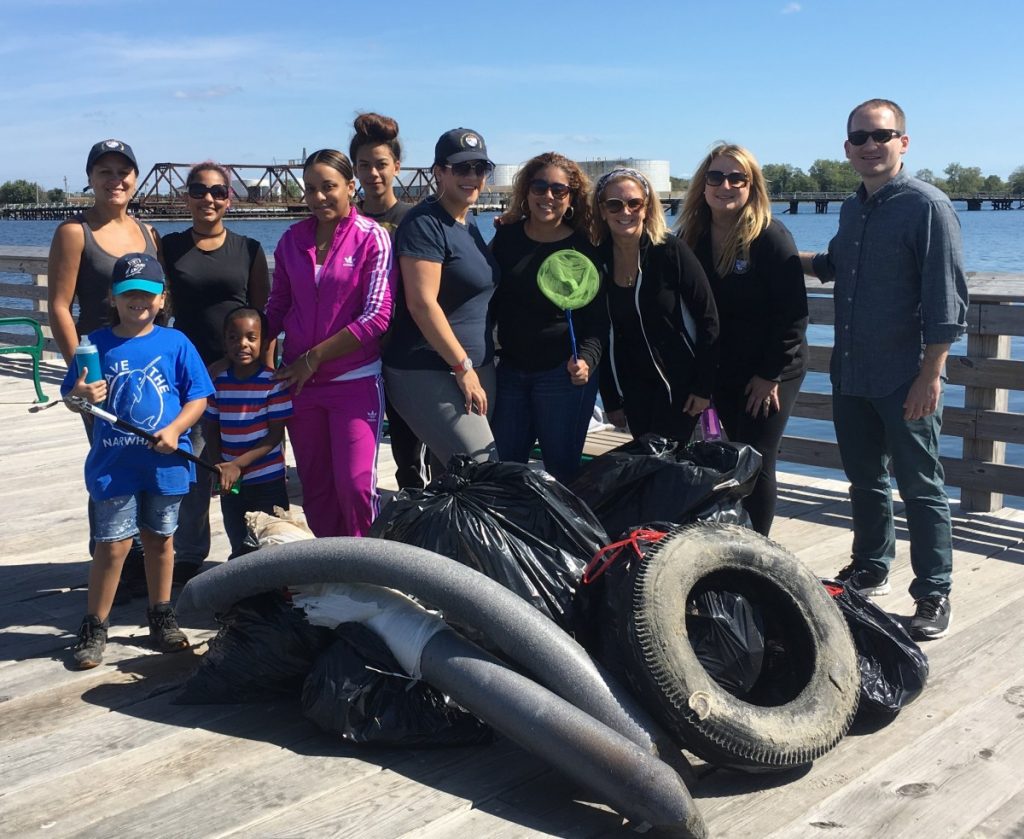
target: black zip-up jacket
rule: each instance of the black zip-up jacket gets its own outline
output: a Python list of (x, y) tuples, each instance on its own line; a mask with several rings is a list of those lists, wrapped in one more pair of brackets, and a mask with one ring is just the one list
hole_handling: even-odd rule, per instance
[[(610, 238), (600, 245), (601, 267), (608, 291), (610, 333), (606, 364), (602, 365), (601, 394), (606, 411), (622, 408), (623, 382), (635, 378), (655, 382), (671, 402), (682, 403), (689, 393), (709, 399), (714, 385), (717, 364), (719, 324), (715, 301), (702, 266), (688, 246), (670, 233), (662, 244), (654, 245), (644, 233), (640, 248), (640, 269), (635, 286), (628, 290), (615, 288), (613, 283), (612, 246)], [(627, 311), (611, 298), (625, 291), (632, 293), (633, 309)]]

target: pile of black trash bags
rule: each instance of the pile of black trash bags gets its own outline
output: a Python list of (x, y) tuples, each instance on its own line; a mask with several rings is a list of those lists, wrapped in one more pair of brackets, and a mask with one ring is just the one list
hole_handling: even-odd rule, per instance
[[(683, 444), (649, 434), (590, 461), (569, 489), (545, 473), (516, 463), (476, 463), (466, 458), (454, 457), (446, 473), (422, 490), (400, 492), (382, 511), (369, 535), (423, 547), (468, 566), (505, 585), (578, 639), (599, 661), (611, 653), (601, 640), (614, 616), (608, 593), (651, 544), (674, 526), (700, 520), (746, 524), (740, 500), (752, 490), (762, 459), (752, 447), (718, 441)], [(242, 600), (219, 618), (223, 626), (176, 701), (187, 704), (255, 702), (284, 698), (300, 699), (304, 714), (319, 726), (352, 742), (391, 746), (454, 746), (487, 742), (491, 729), (436, 689), (405, 674), (383, 641), (363, 624), (345, 623), (333, 630), (311, 625), (284, 592), (271, 592)], [(738, 593), (706, 591), (687, 605), (687, 633), (706, 670), (727, 690), (741, 697), (779, 655), (764, 634), (764, 615)], [(847, 618), (861, 656), (862, 704), (892, 714), (923, 689), (928, 664), (901, 626), (872, 603), (836, 583), (829, 583), (835, 601)], [(459, 627), (460, 632), (487, 647), (486, 627)], [(595, 575), (588, 565), (596, 556), (608, 572)], [(609, 533), (624, 543), (611, 557)], [(602, 579), (598, 586), (582, 583), (586, 572)]]

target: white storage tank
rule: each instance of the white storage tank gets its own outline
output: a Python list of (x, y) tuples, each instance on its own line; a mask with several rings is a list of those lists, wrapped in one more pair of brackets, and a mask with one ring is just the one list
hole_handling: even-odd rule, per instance
[(636, 169), (648, 179), (656, 192), (667, 193), (671, 191), (670, 172), (670, 162), (666, 160), (625, 158), (627, 159), (604, 159), (580, 161), (580, 166), (592, 181), (596, 182), (602, 175), (617, 168), (629, 168)]
[(515, 176), (521, 167), (519, 164), (497, 163), (488, 183), (495, 187), (511, 187)]

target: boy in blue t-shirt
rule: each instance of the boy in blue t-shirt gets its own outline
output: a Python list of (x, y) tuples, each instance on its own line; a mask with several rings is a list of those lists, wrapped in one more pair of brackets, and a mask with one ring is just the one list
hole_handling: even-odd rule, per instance
[(108, 620), (122, 567), (134, 535), (141, 532), (149, 600), (148, 619), (151, 643), (165, 653), (189, 647), (189, 642), (178, 626), (170, 601), (173, 561), (172, 537), (176, 528), (179, 503), (194, 478), (194, 465), (173, 452), (178, 447), (189, 451), (187, 431), (199, 419), (214, 388), (196, 350), (183, 334), (154, 324), (166, 301), (164, 271), (154, 257), (136, 253), (118, 258), (112, 275), (111, 298), (116, 311), (115, 325), (89, 334), (90, 341), (98, 348), (103, 379), (86, 384), (86, 371), (70, 366), (61, 388), (62, 396), (73, 395), (96, 405), (105, 402), (108, 411), (159, 438), (157, 444), (98, 420), (85, 464), (85, 486), (95, 504), (95, 547), (89, 574), (88, 607), (73, 654), (79, 670), (100, 665), (107, 640)]
[[(239, 307), (226, 314), (224, 325), (224, 341), (228, 365), (221, 373), (222, 361), (212, 366), (215, 394), (209, 399), (205, 415), (207, 449), (220, 474), (222, 516), (234, 558), (255, 548), (246, 544), (247, 528), (244, 513), (259, 511), (272, 514), (274, 506), (289, 509), (282, 446), (286, 420), (293, 413), (288, 385), (274, 379), (274, 371), (263, 363), (267, 347), (268, 329), (265, 315), (252, 307)], [(231, 495), (230, 488), (240, 482), (239, 492)]]

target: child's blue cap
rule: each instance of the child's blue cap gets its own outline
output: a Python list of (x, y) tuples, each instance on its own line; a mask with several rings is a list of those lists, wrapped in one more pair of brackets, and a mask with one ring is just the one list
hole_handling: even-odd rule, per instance
[(116, 296), (132, 290), (138, 290), (157, 295), (162, 294), (165, 289), (165, 281), (163, 268), (155, 258), (144, 253), (130, 253), (119, 258), (115, 264), (112, 276), (112, 294)]

